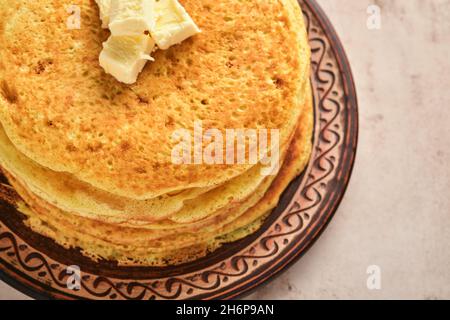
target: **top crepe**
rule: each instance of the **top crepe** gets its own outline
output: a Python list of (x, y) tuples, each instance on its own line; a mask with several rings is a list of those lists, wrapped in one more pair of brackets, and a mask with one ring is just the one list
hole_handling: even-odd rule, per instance
[(25, 155), (41, 165), (55, 171), (67, 173), (97, 188), (119, 196), (135, 199), (146, 199), (189, 188), (203, 188), (219, 185), (249, 170), (252, 165), (176, 165), (171, 162), (171, 151), (176, 143), (171, 137), (174, 131), (181, 128), (193, 131), (195, 121), (202, 120), (204, 129), (215, 128), (220, 130), (246, 128), (280, 129), (281, 145), (286, 145), (302, 111), (302, 89), (308, 76), (309, 56), (306, 34), (299, 8), (295, 0), (260, 0), (250, 1), (228, 0), (189, 0), (181, 1), (203, 32), (180, 45), (156, 54), (154, 63), (147, 65), (136, 84), (131, 86), (124, 85), (104, 73), (97, 61), (102, 42), (109, 36), (102, 28), (94, 1), (82, 0), (77, 2), (81, 15), (80, 29), (69, 28), (67, 8), (74, 3), (68, 0), (0, 0), (0, 121), (12, 143)]

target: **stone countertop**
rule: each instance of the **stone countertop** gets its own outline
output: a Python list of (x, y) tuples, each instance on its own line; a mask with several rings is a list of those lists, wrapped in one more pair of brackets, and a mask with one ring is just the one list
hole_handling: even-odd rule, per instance
[[(360, 138), (355, 169), (345, 198), (329, 227), (306, 255), (285, 273), (249, 297), (253, 299), (395, 299), (450, 299), (450, 125), (450, 0), (318, 0), (338, 31), (351, 62), (358, 92), (360, 112)], [(381, 29), (370, 30), (367, 26), (369, 5), (377, 5), (381, 11)], [(26, 297), (0, 282), (0, 299), (21, 299)], [(367, 285), (369, 267), (380, 273), (380, 289), (370, 290)]]

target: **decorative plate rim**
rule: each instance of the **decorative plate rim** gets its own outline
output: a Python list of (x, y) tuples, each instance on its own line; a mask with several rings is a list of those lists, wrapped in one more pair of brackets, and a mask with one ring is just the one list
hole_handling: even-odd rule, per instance
[[(272, 251), (274, 258), (274, 265), (266, 269), (258, 266), (257, 258), (265, 259), (272, 256), (253, 257), (243, 254), (247, 251), (251, 252), (255, 243), (270, 252), (271, 236), (275, 238), (281, 234), (270, 234), (270, 228), (276, 228), (281, 220), (289, 226), (292, 211), (306, 211), (299, 205), (300, 192), (307, 192), (305, 184), (309, 181), (309, 177), (298, 178), (295, 187), (288, 187), (294, 192), (291, 196), (282, 212), (274, 213), (266, 224), (267, 228), (250, 237), (238, 251), (218, 262), (214, 262), (203, 269), (184, 273), (180, 272), (181, 276), (166, 276), (161, 278), (164, 282), (166, 291), (170, 293), (176, 286), (178, 294), (172, 296), (176, 298), (187, 297), (182, 285), (192, 285), (190, 298), (203, 299), (236, 299), (247, 295), (257, 288), (268, 283), (285, 271), (309, 250), (329, 224), (344, 196), (353, 170), (358, 142), (358, 125), (359, 121), (358, 106), (355, 84), (349, 62), (341, 42), (330, 21), (315, 0), (298, 0), (310, 15), (308, 19), (316, 22), (320, 30), (314, 31), (311, 21), (308, 21), (308, 29), (322, 35), (329, 43), (328, 48), (325, 42), (315, 75), (321, 83), (321, 72), (333, 72), (319, 68), (329, 49), (337, 62), (337, 69), (327, 94), (331, 93), (336, 81), (340, 82), (343, 92), (342, 105), (346, 110), (341, 110), (337, 97), (334, 102), (337, 106), (337, 116), (324, 126), (332, 125), (341, 113), (347, 113), (347, 120), (352, 119), (350, 125), (344, 122), (344, 128), (335, 129), (345, 131), (345, 143), (332, 145), (334, 149), (341, 147), (346, 158), (339, 163), (340, 171), (333, 167), (332, 172), (343, 175), (330, 181), (331, 187), (323, 193), (329, 196), (334, 195), (333, 199), (328, 201), (331, 206), (326, 208), (326, 212), (309, 217), (307, 212), (303, 214), (312, 221), (305, 223), (298, 213), (300, 224), (299, 234), (284, 240), (285, 248), (278, 253), (278, 243), (273, 240), (276, 251)], [(15, 268), (0, 256), (0, 279), (17, 290), (35, 299), (49, 299), (56, 298), (79, 299), (84, 297), (54, 288)], [(138, 287), (143, 291), (136, 297), (147, 298), (165, 297), (158, 293), (151, 286), (160, 280), (139, 278), (141, 284), (129, 277), (128, 288), (131, 292)], [(240, 264), (245, 266), (245, 270), (235, 284), (224, 284), (228, 279), (225, 272), (221, 273), (220, 263), (230, 262), (232, 270), (243, 271), (238, 269)], [(115, 299), (121, 294), (118, 282), (113, 280), (120, 280), (116, 275), (112, 281), (107, 276), (96, 275), (100, 287), (104, 281), (112, 287), (103, 297)], [(199, 293), (192, 294), (196, 288), (194, 277), (205, 277), (203, 284), (209, 284), (210, 274), (217, 276), (218, 285), (209, 291), (200, 287)], [(316, 139), (327, 130), (317, 128), (322, 126), (322, 119), (316, 113)], [(320, 155), (317, 159), (313, 157), (306, 172), (311, 174), (313, 163), (322, 161), (323, 152), (315, 151)], [(319, 92), (315, 92), (315, 109), (327, 107), (322, 105), (325, 98), (318, 99)], [(15, 238), (10, 241), (20, 261), (19, 246)], [(250, 268), (247, 261), (255, 258), (252, 271), (247, 272)], [(51, 273), (48, 260), (54, 259), (41, 255)], [(192, 283), (186, 283), (192, 273)], [(320, 85), (316, 84), (316, 91), (320, 91)], [(4, 248), (0, 247), (0, 253), (5, 252)], [(309, 41), (320, 41), (320, 37)], [(59, 281), (52, 275), (54, 282)], [(300, 234), (304, 234), (304, 238), (300, 239)], [(304, 225), (310, 229), (303, 229)], [(125, 294), (121, 297), (128, 298)], [(319, 143), (315, 147), (321, 147)], [(276, 211), (282, 211), (279, 207)], [(12, 237), (18, 237), (15, 233)], [(95, 283), (92, 288), (96, 289)]]

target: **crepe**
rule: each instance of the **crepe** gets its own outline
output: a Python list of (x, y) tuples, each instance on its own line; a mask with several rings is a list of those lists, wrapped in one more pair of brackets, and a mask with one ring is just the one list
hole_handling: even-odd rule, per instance
[[(175, 47), (154, 54), (155, 61), (147, 64), (135, 85), (125, 85), (104, 73), (98, 62), (98, 54), (109, 33), (101, 28), (97, 7), (93, 1), (82, 0), (77, 3), (82, 13), (81, 29), (72, 29), (67, 23), (66, 1), (40, 0), (0, 0), (0, 168), (24, 201), (17, 205), (27, 217), (26, 226), (67, 248), (75, 248), (94, 260), (111, 260), (121, 265), (164, 266), (189, 262), (220, 248), (222, 244), (240, 239), (259, 229), (289, 183), (304, 169), (310, 156), (313, 123), (312, 96), (309, 81), (310, 51), (300, 8), (295, 0), (216, 1), (212, 0), (189, 0), (181, 1), (203, 32)], [(231, 150), (235, 163), (213, 164), (205, 162), (181, 163), (173, 161), (173, 153), (180, 141), (180, 132), (194, 139), (199, 127), (204, 131), (213, 129), (225, 137), (228, 129), (279, 130), (279, 144), (273, 144), (272, 136), (266, 145), (259, 145), (259, 155), (279, 155), (280, 166), (274, 168), (271, 175), (262, 175), (263, 163), (237, 163), (237, 152), (244, 149), (248, 161), (250, 145), (249, 138)], [(225, 144), (215, 154), (230, 156)], [(187, 153), (193, 157), (195, 149)]]
[(224, 243), (238, 240), (257, 230), (263, 222), (267, 212), (275, 207), (281, 194), (291, 180), (303, 170), (308, 161), (311, 150), (311, 144), (313, 120), (310, 102), (307, 110), (302, 117), (284, 163), (279, 173), (274, 179), (265, 181), (252, 196), (210, 223), (203, 221), (192, 229), (186, 226), (179, 227), (182, 230), (172, 230), (168, 231), (141, 229), (122, 227), (99, 223), (89, 219), (81, 218), (74, 218), (58, 209), (48, 205), (30, 194), (13, 178), (9, 176), (11, 182), (32, 210), (22, 207), (22, 211), (28, 216), (27, 223), (37, 232), (53, 238), (60, 244), (69, 248), (81, 247), (85, 255), (98, 259), (114, 260), (123, 265), (143, 265), (162, 266), (187, 262), (202, 256), (219, 247)]
[(280, 130), (280, 145), (286, 145), (302, 111), (303, 101), (302, 89), (308, 77), (309, 55), (306, 33), (299, 7), (294, 0), (265, 1), (211, 0), (190, 0), (181, 2), (203, 32), (178, 46), (155, 54), (155, 62), (147, 65), (136, 84), (130, 86), (122, 84), (104, 73), (98, 62), (102, 42), (108, 37), (108, 32), (101, 28), (97, 7), (92, 1), (84, 0), (76, 2), (82, 13), (81, 29), (68, 29), (66, 6), (73, 4), (69, 0), (51, 1), (0, 0), (0, 122), (11, 141), (24, 155), (41, 165), (57, 172), (65, 172), (101, 190), (123, 197), (142, 200), (191, 188), (206, 188), (222, 184), (250, 169), (253, 164), (211, 165), (203, 163), (195, 166), (174, 164), (171, 160), (171, 152), (178, 141), (171, 136), (176, 129), (186, 129), (193, 134), (195, 121), (202, 121), (204, 129), (215, 128), (224, 133), (227, 128), (263, 128)]

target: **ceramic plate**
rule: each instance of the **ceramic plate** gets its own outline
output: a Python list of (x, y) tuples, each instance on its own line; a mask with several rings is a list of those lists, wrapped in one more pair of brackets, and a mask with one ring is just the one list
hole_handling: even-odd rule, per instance
[[(355, 156), (358, 128), (358, 116), (356, 95), (350, 67), (341, 44), (331, 24), (314, 0), (300, 1), (307, 23), (312, 53), (312, 81), (315, 103), (315, 129), (313, 154), (306, 171), (287, 188), (279, 204), (259, 232), (240, 241), (227, 245), (205, 258), (182, 266), (163, 268), (120, 267), (110, 262), (95, 263), (81, 255), (78, 250), (66, 250), (48, 239), (32, 232), (23, 225), (23, 217), (14, 207), (17, 196), (4, 177), (0, 177), (0, 277), (15, 288), (35, 298), (86, 299), (228, 299), (242, 296), (277, 275), (302, 256), (318, 237), (333, 216), (343, 196), (350, 177)], [(67, 288), (69, 278), (68, 267), (76, 265), (81, 269), (81, 289), (76, 291)]]

